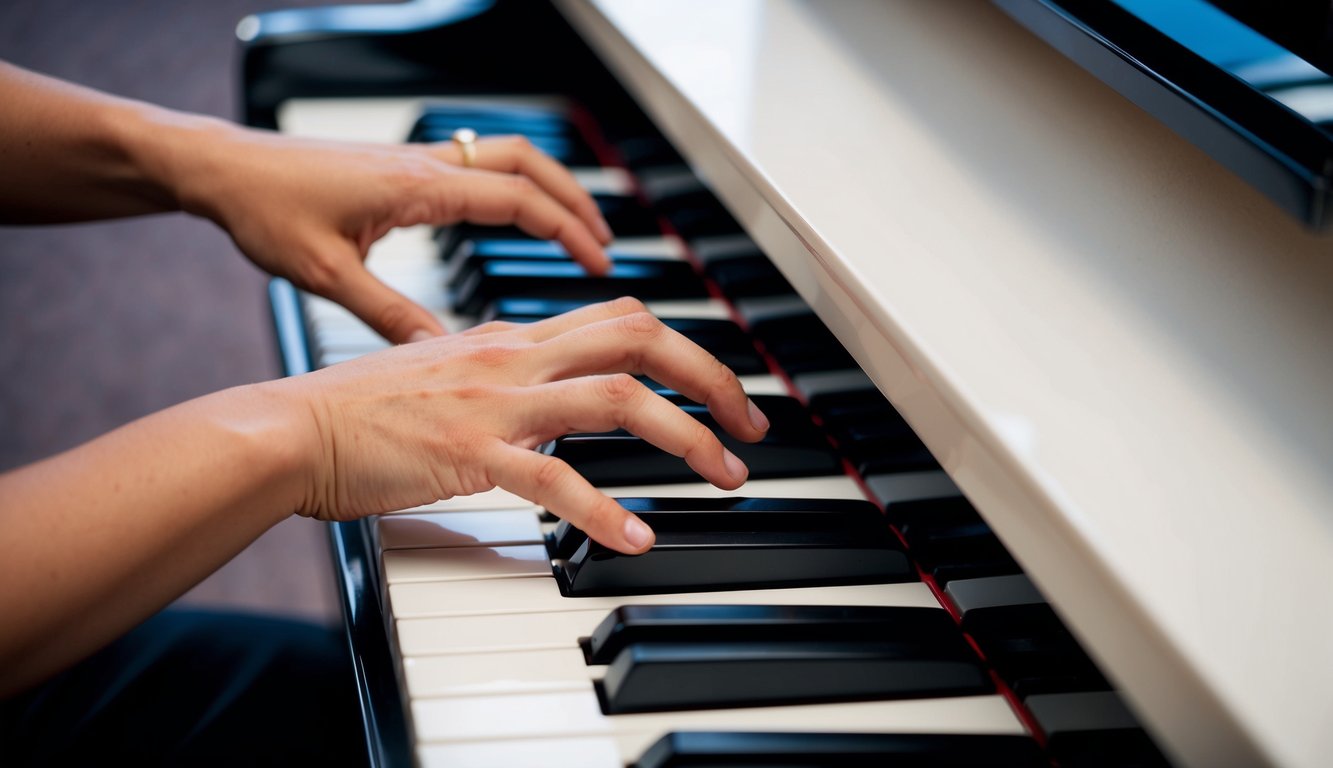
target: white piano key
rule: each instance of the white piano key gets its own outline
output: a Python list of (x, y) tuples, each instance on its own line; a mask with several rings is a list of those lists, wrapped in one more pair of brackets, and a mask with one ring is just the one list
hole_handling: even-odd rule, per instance
[(736, 490), (728, 491), (705, 482), (604, 487), (599, 490), (613, 497), (720, 498), (728, 497), (849, 499), (864, 500), (865, 496), (860, 487), (851, 477), (842, 475), (812, 478), (786, 478), (750, 480)]
[(701, 603), (722, 604), (853, 605), (939, 607), (939, 603), (924, 584), (917, 582), (890, 584), (700, 592), (644, 595), (567, 598), (562, 595), (554, 577), (506, 578), (472, 581), (445, 581), (390, 584), (388, 590), (393, 615), (400, 619), (455, 616), (602, 610), (607, 611), (626, 603), (661, 605), (697, 604)]
[(482, 512), (454, 512), (411, 514), (398, 514), (377, 518), (376, 525), (381, 548), (386, 550), (403, 549), (541, 544), (543, 540), (539, 519), (532, 511), (486, 511)]
[(961, 492), (951, 478), (944, 471), (935, 470), (871, 476), (864, 479), (871, 493), (882, 505), (899, 502), (959, 496)]
[(425, 107), (435, 104), (458, 104), (466, 106), (493, 104), (497, 106), (527, 108), (564, 112), (567, 108), (565, 100), (554, 96), (498, 96), (469, 94), (464, 96), (319, 98), (289, 99), (278, 108), (278, 120), (283, 132), (312, 138), (366, 141), (384, 143), (402, 143)]
[(605, 668), (588, 666), (579, 647), (572, 646), (559, 649), (404, 658), (404, 678), (409, 696), (413, 698), (505, 694), (526, 694), (560, 691), (592, 691), (592, 678), (603, 675)]
[(542, 613), (524, 613), (476, 616), (457, 616), (445, 618), (401, 618), (396, 623), (398, 643), (402, 655), (413, 657), (430, 655), (548, 649), (569, 649), (576, 638), (587, 636), (607, 614), (607, 610), (598, 608), (594, 610), (579, 610)]
[(730, 308), (723, 302), (716, 299), (690, 299), (688, 300), (662, 300), (646, 301), (645, 306), (648, 311), (660, 318), (697, 319), (731, 319)]
[(872, 380), (860, 369), (827, 371), (799, 374), (792, 377), (793, 383), (798, 391), (807, 399), (823, 394), (845, 392), (851, 392), (877, 389)]
[(776, 376), (764, 374), (756, 374), (737, 377), (747, 395), (790, 395), (789, 390), (783, 380)]
[(621, 196), (634, 194), (634, 181), (628, 171), (619, 167), (574, 167), (569, 169), (575, 180), (591, 194), (596, 195), (617, 195)]
[(623, 768), (626, 762), (621, 756), (621, 748), (614, 738), (563, 738), (559, 739), (533, 739), (510, 741), (465, 742), (441, 744), (422, 744), (416, 752), (420, 768), (493, 768), (509, 766), (541, 766), (545, 768)]
[(448, 742), (543, 738), (571, 736), (625, 735), (621, 748), (636, 757), (651, 742), (670, 730), (693, 729), (751, 731), (758, 730), (804, 731), (1023, 734), (1024, 730), (1005, 700), (997, 695), (987, 696), (691, 711), (609, 716), (602, 714), (593, 691), (416, 699), (410, 703), (419, 742)]
[(527, 510), (538, 513), (542, 511), (541, 507), (515, 494), (500, 488), (490, 490), (466, 496), (460, 496), (398, 511), (390, 514), (429, 512), (445, 512), (486, 511), (490, 510), (501, 511)]
[(418, 582), (438, 582), (539, 577), (551, 577), (551, 562), (543, 545), (521, 545), (497, 547), (475, 547), (440, 549), (402, 549), (385, 551), (381, 558), (386, 581), (390, 586)]
[(645, 237), (617, 238), (608, 246), (608, 250), (621, 254), (645, 259), (680, 260), (685, 260), (688, 254), (685, 244), (680, 238), (673, 236), (662, 236), (660, 237)]

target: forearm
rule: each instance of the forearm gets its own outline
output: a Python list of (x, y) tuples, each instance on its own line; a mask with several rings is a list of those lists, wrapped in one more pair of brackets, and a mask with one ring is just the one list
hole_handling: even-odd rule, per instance
[(175, 184), (179, 164), (211, 134), (235, 129), (222, 121), (177, 112), (65, 83), (0, 62), (0, 149), (0, 168), (5, 168), (5, 182), (0, 185), (0, 223), (53, 223), (129, 216), (178, 210), (182, 207)]
[(170, 602), (300, 506), (306, 492), (301, 471), (310, 441), (307, 416), (285, 381), (223, 391), (152, 415), (56, 457), (0, 476), (0, 539), (7, 547), (0, 564), (0, 696), (20, 690), (79, 659)]

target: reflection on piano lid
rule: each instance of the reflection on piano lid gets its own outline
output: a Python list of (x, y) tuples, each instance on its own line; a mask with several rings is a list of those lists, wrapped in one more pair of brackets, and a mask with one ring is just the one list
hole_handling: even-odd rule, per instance
[[(556, 4), (635, 97), (632, 104), (543, 4), (504, 4), (465, 21), (471, 40), (505, 40), (502, 23), (535, 13), (516, 34), (549, 66), (530, 81), (583, 105), (568, 113), (592, 145), (605, 139), (625, 161), (619, 194), (638, 188), (691, 247), (715, 286), (714, 265), (757, 254), (776, 266), (782, 280), (749, 279), (757, 294), (729, 293), (721, 314), (754, 329), (796, 327), (798, 338), (758, 339), (770, 361), (792, 340), (790, 379), (850, 464), (879, 473), (863, 478), (925, 570), (926, 582), (703, 592), (708, 605), (936, 605), (928, 585), (941, 586), (1029, 725), (1048, 735), (1047, 754), (1069, 766), (1098, 755), (1159, 761), (1143, 731), (1124, 729), (1135, 712), (1179, 764), (1319, 764), (1332, 746), (1320, 718), (1333, 678), (1319, 642), (1333, 627), (1288, 585), (1333, 580), (1333, 544), (1321, 514), (1333, 505), (1333, 411), (1326, 407), (1333, 362), (1322, 334), (1333, 322), (1329, 241), (1298, 228), (1246, 187), (989, 8), (947, 4), (829, 4), (816, 14), (797, 1), (723, 5), (690, 0), (663, 10), (618, 0), (563, 0)], [(344, 573), (369, 578), (369, 605), (355, 603), (353, 631), (380, 602), (392, 607), (392, 635), (421, 764), (631, 763), (686, 729), (745, 733), (798, 726), (823, 732), (1017, 734), (1025, 727), (995, 695), (607, 716), (583, 667), (549, 677), (535, 659), (568, 655), (625, 597), (564, 598), (554, 576), (531, 568), (535, 509), (499, 494), (443, 502), (335, 533), (350, 559), (359, 541), (368, 560)], [(339, 60), (353, 71), (322, 81), (307, 67), (287, 96), (382, 93), (513, 93), (521, 80), (454, 87), (447, 59), (467, 53), (488, 66), (504, 46), (429, 45), (411, 33), (395, 40), (353, 35), (352, 49), (411, 75), (389, 85), (354, 55)], [(380, 99), (363, 102), (289, 101), (282, 109), (283, 129), (319, 136), (368, 127), (367, 139), (406, 137), (423, 103)], [(375, 252), (372, 267), (431, 306), (451, 328), (467, 327), (442, 298), (444, 274), (428, 232), (408, 232)], [(289, 323), (280, 327), (292, 372), (359, 353), (336, 309), (307, 301), (311, 349)], [(747, 496), (860, 498), (862, 487), (846, 477), (763, 479), (745, 486)], [(606, 488), (613, 495), (688, 498), (720, 495), (702, 483)], [(472, 514), (485, 507), (529, 516), (516, 526), (479, 526)], [(535, 670), (519, 692), (495, 693), (509, 663)], [(700, 604), (689, 592), (634, 595), (636, 605)], [(253, 60), (281, 58), (282, 39), (259, 36)], [(917, 463), (867, 463), (917, 444)], [(659, 304), (701, 318), (712, 300)], [(481, 98), (549, 109), (559, 98)], [(441, 51), (434, 74), (410, 50)], [(275, 308), (294, 308), (292, 293), (276, 285)], [(823, 330), (828, 343), (801, 347), (799, 336)], [(590, 168), (580, 178), (608, 179), (616, 174)], [(456, 94), (432, 103), (476, 103)], [(417, 580), (438, 566), (448, 578)]]

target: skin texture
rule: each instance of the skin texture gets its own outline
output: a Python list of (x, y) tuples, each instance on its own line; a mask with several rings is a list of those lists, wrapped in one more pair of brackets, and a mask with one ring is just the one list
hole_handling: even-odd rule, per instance
[(82, 658), (170, 602), (289, 514), (341, 521), (500, 487), (534, 500), (619, 552), (638, 553), (652, 546), (652, 531), (564, 464), (531, 449), (562, 434), (624, 428), (681, 457), (706, 480), (729, 490), (742, 485), (748, 471), (709, 430), (632, 378), (643, 373), (708, 406), (721, 425), (742, 440), (760, 440), (768, 426), (728, 368), (626, 298), (529, 325), (489, 324), (447, 337), (431, 314), (378, 281), (363, 267), (370, 245), (395, 226), (462, 222), (517, 225), (534, 235), (558, 240), (585, 268), (597, 273), (608, 266), (603, 247), (612, 237), (593, 202), (564, 168), (516, 136), (479, 141), (476, 168), (464, 168), (453, 145), (385, 146), (302, 141), (119, 99), (0, 64), (0, 163), (11, 182), (0, 186), (0, 219), (7, 223), (52, 223), (183, 210), (211, 219), (229, 232), (244, 255), (266, 270), (344, 305), (398, 346), (308, 375), (225, 390), (153, 414), (64, 453), (0, 476), (0, 540), (7, 542), (0, 577), (0, 696), (23, 690)]

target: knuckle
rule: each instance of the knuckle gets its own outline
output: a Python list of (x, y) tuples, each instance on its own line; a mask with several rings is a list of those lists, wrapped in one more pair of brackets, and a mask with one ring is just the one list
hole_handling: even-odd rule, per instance
[(607, 302), (607, 308), (617, 315), (628, 315), (638, 313), (644, 313), (648, 312), (646, 305), (640, 299), (630, 296), (623, 296)]
[(526, 176), (514, 174), (505, 177), (504, 182), (507, 184), (509, 193), (517, 198), (528, 198), (536, 196), (539, 192), (539, 189), (535, 182)]
[(544, 496), (556, 491), (564, 482), (569, 473), (573, 471), (571, 467), (561, 459), (550, 458), (541, 463), (536, 470), (533, 477), (533, 481), (540, 493)]
[(518, 352), (515, 348), (496, 344), (486, 344), (472, 348), (467, 354), (469, 362), (480, 367), (491, 368), (499, 368), (511, 364)]
[(388, 329), (394, 331), (403, 330), (413, 314), (412, 309), (403, 301), (394, 301), (385, 305), (378, 310), (372, 320), (378, 328)]
[(633, 376), (623, 373), (609, 375), (601, 379), (602, 394), (605, 399), (619, 406), (623, 406), (633, 403), (640, 395), (643, 390), (642, 386)]
[(512, 331), (518, 328), (520, 324), (508, 321), (493, 320), (473, 327), (464, 332), (464, 335), (483, 335), (492, 333)]
[(658, 338), (667, 327), (655, 316), (645, 311), (639, 311), (622, 316), (619, 321), (622, 330), (629, 336), (642, 339), (646, 342), (652, 341)]
[(342, 281), (342, 271), (336, 261), (319, 251), (314, 251), (302, 260), (301, 279), (305, 288), (319, 295), (326, 295), (337, 289)]
[(525, 154), (533, 151), (536, 148), (528, 137), (520, 134), (507, 136), (506, 140), (512, 149), (521, 154)]

